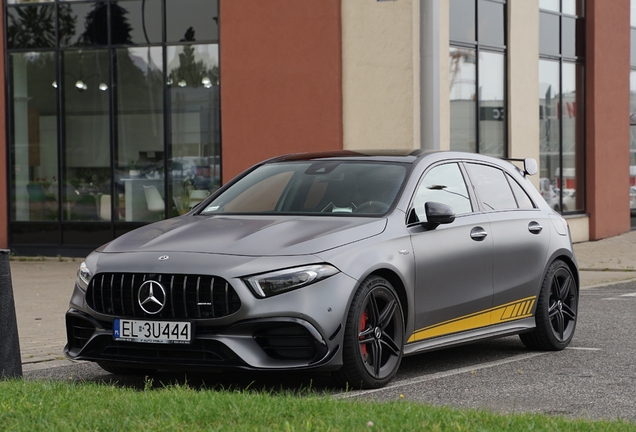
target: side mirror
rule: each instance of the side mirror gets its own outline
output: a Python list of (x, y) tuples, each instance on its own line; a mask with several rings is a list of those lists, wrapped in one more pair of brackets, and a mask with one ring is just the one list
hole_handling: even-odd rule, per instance
[(449, 206), (445, 204), (437, 202), (425, 202), (425, 211), (427, 218), (427, 222), (423, 224), (427, 229), (432, 229), (436, 228), (439, 224), (448, 224), (452, 223), (455, 219), (455, 214), (453, 209)]

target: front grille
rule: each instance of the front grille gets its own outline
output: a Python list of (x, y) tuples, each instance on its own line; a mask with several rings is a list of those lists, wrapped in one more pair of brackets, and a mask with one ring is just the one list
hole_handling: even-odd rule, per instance
[[(206, 275), (156, 274), (121, 273), (100, 273), (93, 277), (88, 287), (86, 298), (89, 307), (100, 314), (123, 317), (165, 319), (201, 319), (218, 318), (230, 315), (238, 311), (241, 306), (240, 299), (230, 284), (222, 278)], [(162, 285), (166, 295), (164, 301), (165, 305), (160, 312), (153, 314), (146, 313), (139, 304), (138, 296), (141, 285), (148, 280), (156, 281)]]

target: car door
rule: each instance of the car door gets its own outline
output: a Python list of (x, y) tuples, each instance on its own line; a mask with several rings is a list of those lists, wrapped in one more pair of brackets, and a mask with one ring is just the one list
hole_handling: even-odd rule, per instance
[(474, 163), (466, 163), (465, 165), (475, 189), (478, 201), (489, 221), (494, 250), (494, 258), (493, 279), (494, 291), (493, 308), (511, 303), (518, 303), (519, 307), (511, 308), (511, 314), (505, 317), (511, 319), (520, 318), (531, 313), (534, 298), (538, 292), (547, 258), (550, 236), (548, 215), (537, 208), (519, 183), (509, 174), (497, 167)]
[(458, 163), (445, 163), (432, 168), (422, 178), (412, 201), (412, 208), (420, 222), (427, 221), (423, 205), (427, 202), (438, 202), (449, 205), (457, 213), (453, 223), (440, 225), (433, 229), (427, 228), (420, 223), (413, 223), (408, 226), (415, 256), (415, 332), (407, 342), (413, 342), (481, 326), (483, 320), (474, 315), (491, 308), (493, 294), (492, 277), (493, 260), (492, 251), (492, 238), (489, 234), (489, 222), (485, 215), (475, 212), (463, 173)]

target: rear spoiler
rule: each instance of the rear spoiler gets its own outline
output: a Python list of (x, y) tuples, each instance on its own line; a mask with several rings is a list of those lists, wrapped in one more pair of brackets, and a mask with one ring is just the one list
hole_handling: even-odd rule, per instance
[(503, 160), (515, 162), (523, 162), (523, 171), (525, 176), (530, 175), (530, 176), (538, 174), (538, 164), (534, 158), (522, 158), (524, 159), (516, 158), (503, 158)]

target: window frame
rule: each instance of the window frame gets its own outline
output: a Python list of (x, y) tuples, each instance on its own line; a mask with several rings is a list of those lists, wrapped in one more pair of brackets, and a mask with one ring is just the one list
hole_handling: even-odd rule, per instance
[[(563, 12), (563, 1), (559, 1), (559, 12), (549, 9), (539, 9), (539, 15), (544, 14), (558, 17), (559, 27), (558, 49), (560, 53), (543, 53), (539, 45), (539, 56), (538, 61), (549, 61), (558, 63), (559, 76), (558, 81), (559, 85), (558, 104), (561, 108), (559, 114), (559, 129), (558, 133), (559, 145), (558, 155), (559, 175), (554, 177), (560, 186), (558, 193), (559, 213), (564, 214), (581, 214), (586, 212), (587, 203), (585, 197), (585, 191), (587, 187), (586, 176), (586, 140), (585, 127), (577, 128), (574, 133), (580, 134), (582, 156), (576, 156), (577, 147), (575, 142), (575, 151), (574, 155), (575, 169), (578, 158), (582, 161), (580, 169), (575, 173), (575, 178), (582, 178), (581, 182), (584, 188), (583, 193), (576, 192), (582, 199), (582, 208), (578, 209), (563, 211), (564, 195), (564, 129), (563, 123), (564, 101), (563, 95), (564, 73), (564, 64), (574, 65), (575, 69), (582, 68), (581, 88), (576, 87), (576, 93), (582, 93), (580, 99), (577, 98), (576, 114), (582, 116), (581, 125), (585, 124), (586, 107), (585, 102), (585, 85), (586, 75), (584, 48), (577, 45), (585, 42), (585, 34), (578, 38), (577, 29), (584, 28), (585, 20), (585, 5), (583, 1), (577, 0), (577, 6), (581, 12), (578, 16)], [(563, 18), (568, 19), (575, 18), (575, 51), (574, 55), (563, 53)], [(540, 159), (544, 156), (540, 148)], [(577, 134), (574, 139), (578, 141)], [(547, 178), (552, 179), (552, 175)]]
[[(475, 9), (474, 26), (475, 33), (473, 42), (462, 41), (453, 39), (449, 35), (449, 48), (470, 49), (475, 51), (475, 103), (473, 111), (475, 115), (474, 121), (475, 145), (474, 153), (481, 154), (481, 149), (482, 131), (480, 114), (482, 106), (478, 91), (481, 82), (480, 75), (480, 53), (483, 52), (499, 54), (503, 55), (503, 105), (504, 109), (503, 124), (503, 154), (493, 156), (504, 158), (508, 157), (509, 149), (509, 144), (508, 133), (509, 129), (508, 120), (509, 105), (508, 90), (508, 67), (507, 63), (508, 55), (508, 19), (507, 15), (508, 1), (506, 0), (474, 0)], [(503, 45), (493, 45), (479, 40), (479, 5), (480, 1), (485, 1), (503, 5)]]

